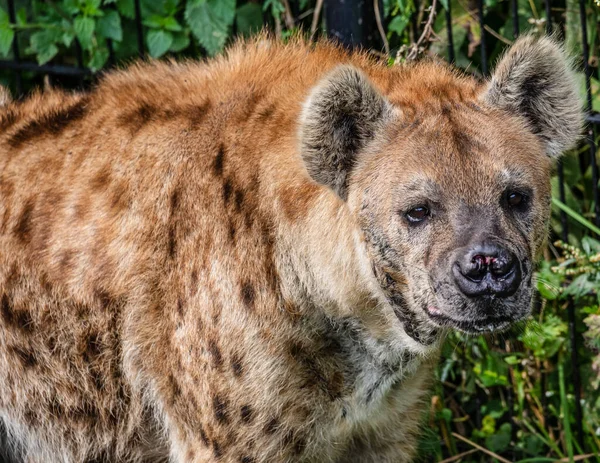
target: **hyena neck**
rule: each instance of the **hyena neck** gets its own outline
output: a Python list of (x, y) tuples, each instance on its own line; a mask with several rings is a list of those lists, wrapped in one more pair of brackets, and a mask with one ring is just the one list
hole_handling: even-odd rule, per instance
[[(279, 272), (282, 277), (284, 298), (292, 303), (303, 314), (305, 330), (320, 343), (327, 338), (340, 347), (331, 360), (342, 365), (345, 372), (346, 399), (351, 409), (371, 410), (386, 396), (386, 392), (400, 385), (406, 379), (413, 376), (424, 359), (437, 353), (439, 349), (439, 338), (427, 343), (419, 340), (405, 313), (402, 318), (384, 293), (373, 271), (362, 232), (345, 206), (335, 202), (328, 208), (322, 204), (318, 211), (312, 211), (304, 223), (292, 225), (293, 233), (287, 232), (279, 253)], [(316, 241), (320, 246), (303, 244)]]

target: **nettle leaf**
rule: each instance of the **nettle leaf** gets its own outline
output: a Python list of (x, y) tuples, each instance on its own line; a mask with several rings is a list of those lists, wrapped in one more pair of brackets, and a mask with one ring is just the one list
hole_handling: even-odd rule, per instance
[(391, 21), (388, 26), (388, 31), (395, 33), (399, 36), (403, 33), (409, 22), (409, 18), (404, 16), (396, 16)]
[(159, 29), (162, 28), (163, 23), (163, 19), (160, 15), (154, 14), (152, 14), (147, 18), (143, 20), (143, 24), (148, 27), (153, 28)]
[(162, 26), (163, 24), (164, 29), (174, 32), (179, 32), (183, 30), (182, 26), (179, 23), (174, 17), (170, 16), (163, 19), (163, 21)]
[(242, 35), (245, 36), (258, 31), (262, 28), (263, 22), (263, 14), (261, 6), (255, 3), (246, 3), (237, 9), (236, 14), (236, 24), (237, 32)]
[(179, 0), (165, 0), (163, 6), (164, 9), (166, 13), (170, 16), (174, 15), (176, 13), (178, 5), (179, 5)]
[(92, 41), (95, 28), (95, 23), (94, 19), (89, 17), (80, 16), (75, 18), (74, 23), (74, 27), (75, 33), (83, 49), (92, 49)]
[(52, 59), (58, 52), (58, 48), (56, 44), (60, 39), (61, 32), (56, 29), (44, 29), (31, 35), (30, 42), (30, 46), (25, 52), (31, 54), (35, 54), (39, 65), (43, 65)]
[(177, 33), (173, 34), (173, 41), (169, 51), (174, 52), (179, 52), (185, 49), (190, 45), (190, 41), (189, 32), (183, 32), (181, 33)]
[(113, 10), (107, 10), (104, 16), (98, 19), (96, 25), (96, 29), (99, 34), (105, 38), (110, 39), (117, 41), (122, 41), (123, 35), (120, 16), (117, 11)]
[(102, 68), (106, 63), (108, 59), (109, 55), (108, 49), (104, 48), (95, 48), (92, 53), (89, 61), (88, 62), (88, 67), (94, 72)]
[(154, 29), (147, 32), (147, 41), (149, 54), (154, 58), (158, 58), (167, 52), (170, 48), (173, 42), (173, 37), (171, 33), (167, 31)]
[(187, 3), (185, 13), (185, 18), (191, 29), (194, 35), (209, 54), (214, 55), (222, 49), (229, 35), (229, 29), (235, 16), (235, 12), (236, 0), (192, 0)]
[(123, 16), (129, 19), (135, 19), (135, 9), (134, 0), (116, 0), (116, 4), (118, 12)]
[(3, 56), (7, 56), (10, 51), (11, 47), (14, 37), (14, 30), (11, 28), (8, 14), (2, 9), (0, 9), (0, 52)]

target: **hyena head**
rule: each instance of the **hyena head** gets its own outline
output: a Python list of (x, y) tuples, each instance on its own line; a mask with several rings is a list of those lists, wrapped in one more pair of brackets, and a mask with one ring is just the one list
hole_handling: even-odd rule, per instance
[(362, 72), (351, 66), (339, 66), (314, 88), (304, 108), (301, 126), (302, 155), (309, 173), (315, 180), (332, 188), (348, 205), (364, 233), (373, 272), (386, 298), (400, 319), (416, 320), (432, 329), (445, 325), (472, 333), (502, 329), (530, 314), (534, 289), (532, 278), (535, 262), (547, 234), (551, 196), (550, 179), (554, 161), (577, 140), (582, 124), (582, 112), (570, 62), (561, 48), (552, 39), (527, 36), (516, 42), (500, 61), (490, 81), (483, 83), (456, 75), (444, 67), (428, 64), (397, 72), (399, 81), (384, 96)]

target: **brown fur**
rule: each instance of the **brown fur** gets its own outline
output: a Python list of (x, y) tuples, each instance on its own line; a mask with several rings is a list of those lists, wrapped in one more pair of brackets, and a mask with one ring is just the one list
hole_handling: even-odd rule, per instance
[[(499, 233), (521, 233), (516, 245), (531, 262), (543, 241), (548, 210), (550, 163), (541, 141), (523, 125), (519, 115), (485, 103), (486, 86), (432, 63), (390, 68), (360, 53), (350, 53), (326, 43), (310, 45), (297, 41), (285, 46), (261, 39), (239, 44), (211, 63), (143, 63), (108, 75), (88, 94), (66, 94), (55, 89), (3, 107), (0, 118), (0, 416), (24, 461), (144, 461), (148, 460), (244, 462), (305, 461), (409, 462), (414, 453), (421, 407), (431, 382), (443, 329), (426, 318), (419, 305), (436, 292), (426, 292), (425, 272), (441, 272), (441, 260), (474, 212), (488, 214)], [(342, 105), (327, 105), (331, 83), (342, 88), (339, 99), (354, 93), (352, 109), (366, 97), (385, 102), (385, 112), (353, 111), (348, 137), (362, 136), (342, 174), (318, 176), (320, 167), (334, 164), (320, 157), (334, 151), (318, 130), (338, 130), (331, 118)], [(427, 232), (412, 235), (400, 219), (415, 193), (427, 195), (428, 184), (441, 190), (449, 212)], [(526, 225), (509, 220), (498, 207), (504, 176), (520, 176), (520, 182), (535, 190), (533, 211)], [(530, 292), (512, 304), (528, 312)], [(305, 149), (307, 137), (324, 145), (312, 151)], [(336, 145), (341, 158), (347, 155), (344, 143)], [(331, 110), (315, 116), (314, 105)], [(455, 294), (439, 300), (451, 306)], [(346, 72), (331, 73), (341, 63)]]

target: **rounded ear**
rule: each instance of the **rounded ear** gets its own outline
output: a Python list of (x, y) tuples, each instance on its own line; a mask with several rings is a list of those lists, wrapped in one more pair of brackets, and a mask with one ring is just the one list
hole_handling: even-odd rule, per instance
[(541, 139), (550, 157), (557, 158), (566, 150), (574, 146), (581, 133), (584, 118), (572, 61), (562, 46), (550, 37), (537, 38), (531, 35), (527, 35), (520, 38), (511, 46), (498, 63), (483, 99), (489, 104), (519, 115), (526, 121), (529, 129)]
[(346, 199), (348, 175), (354, 164), (357, 155), (384, 125), (391, 115), (391, 106), (387, 101), (374, 87), (364, 74), (352, 66), (344, 65), (336, 68), (321, 81), (312, 91), (303, 109), (300, 128), (301, 153), (307, 169), (314, 180), (333, 189), (342, 199)]

